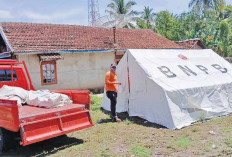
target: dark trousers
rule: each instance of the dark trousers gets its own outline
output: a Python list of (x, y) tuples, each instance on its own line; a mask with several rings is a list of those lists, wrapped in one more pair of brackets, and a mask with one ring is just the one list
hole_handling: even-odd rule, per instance
[(109, 99), (110, 99), (111, 105), (111, 115), (113, 119), (116, 115), (116, 111), (117, 97), (117, 92), (111, 91), (107, 91), (106, 94)]

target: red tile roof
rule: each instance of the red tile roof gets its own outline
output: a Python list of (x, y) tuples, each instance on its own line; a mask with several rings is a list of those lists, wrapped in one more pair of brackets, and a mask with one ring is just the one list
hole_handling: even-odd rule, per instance
[[(0, 24), (8, 40), (12, 47), (14, 52), (43, 52), (61, 50), (77, 51), (78, 50), (106, 50), (114, 48), (113, 29), (97, 28), (84, 26), (70, 25), (46, 24), (27, 23), (23, 23), (1, 22)], [(160, 48), (181, 48), (180, 46), (156, 33), (151, 30), (133, 29), (126, 29), (116, 29), (116, 41), (117, 49), (137, 49)]]
[(190, 39), (182, 41), (176, 41), (175, 43), (182, 47), (184, 49), (192, 49), (197, 45), (201, 47), (203, 49), (207, 48), (206, 47), (200, 38), (193, 38), (195, 39)]

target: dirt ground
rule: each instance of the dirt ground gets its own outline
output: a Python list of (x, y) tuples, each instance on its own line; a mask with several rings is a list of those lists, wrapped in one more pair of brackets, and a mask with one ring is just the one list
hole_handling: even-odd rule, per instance
[(122, 157), (129, 157), (168, 156), (222, 156), (232, 156), (232, 116), (223, 117), (197, 123), (191, 126), (178, 130), (171, 130), (155, 124), (150, 123), (137, 117), (129, 117), (127, 113), (118, 114), (124, 121), (120, 123), (112, 123), (109, 118), (109, 112), (100, 109), (100, 106), (102, 98), (92, 96), (92, 109), (91, 113), (95, 126), (63, 136), (44, 141), (24, 147), (18, 146), (4, 152), (3, 156), (34, 156), (38, 157), (42, 156), (61, 157), (65, 156), (68, 157), (77, 156), (90, 157), (94, 156), (105, 157), (111, 156)]

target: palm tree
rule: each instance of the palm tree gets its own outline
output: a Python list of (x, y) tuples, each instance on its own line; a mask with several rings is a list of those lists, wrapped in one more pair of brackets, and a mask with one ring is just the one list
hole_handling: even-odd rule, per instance
[(135, 11), (131, 10), (131, 7), (134, 5), (136, 5), (136, 2), (131, 0), (125, 4), (124, 0), (112, 0), (113, 2), (109, 4), (108, 5), (107, 7), (111, 9), (109, 10), (107, 10), (105, 11), (111, 14), (123, 14), (134, 15), (135, 13)]
[(143, 11), (144, 12), (139, 13), (141, 14), (141, 18), (138, 18), (137, 20), (137, 24), (139, 28), (148, 29), (153, 29), (153, 26), (155, 15), (156, 14), (152, 12), (153, 10), (154, 9), (150, 9), (149, 6), (147, 7), (145, 7)]
[(231, 27), (232, 28), (231, 24), (232, 26), (232, 5), (228, 5), (228, 7), (227, 5), (223, 11), (223, 16), (225, 20), (227, 20)]
[(225, 20), (227, 18), (231, 18), (232, 16), (232, 5), (229, 5), (225, 7), (224, 10), (224, 14)]
[[(134, 16), (138, 14), (137, 12), (132, 10), (132, 6), (136, 5), (136, 2), (132, 0), (129, 0), (127, 3), (123, 0), (111, 0), (113, 1), (109, 4), (108, 5), (109, 10), (106, 10), (106, 13), (109, 13), (109, 15), (114, 17), (117, 21), (118, 18), (119, 22), (121, 20), (128, 19), (126, 20), (130, 19), (130, 21), (131, 21), (135, 20)], [(121, 27), (128, 27), (133, 24), (128, 22), (128, 23)]]
[(225, 3), (224, 0), (191, 0), (189, 4), (189, 8), (191, 8), (195, 6), (199, 6), (202, 12), (203, 11), (204, 13), (204, 10), (209, 9), (216, 10), (218, 10), (216, 9), (220, 7), (222, 3)]

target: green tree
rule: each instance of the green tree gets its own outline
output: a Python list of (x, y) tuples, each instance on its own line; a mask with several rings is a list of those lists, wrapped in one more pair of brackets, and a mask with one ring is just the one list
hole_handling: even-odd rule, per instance
[(231, 29), (232, 29), (232, 5), (229, 5), (225, 7), (223, 11), (223, 18), (228, 21), (229, 24)]
[(149, 8), (149, 6), (148, 6), (144, 8), (143, 12), (139, 13), (141, 14), (141, 17), (137, 19), (137, 25), (139, 28), (146, 29), (153, 29), (154, 23), (155, 13), (153, 13), (153, 9)]
[(109, 4), (108, 5), (107, 7), (111, 9), (109, 10), (107, 10), (105, 11), (113, 14), (117, 13), (118, 14), (128, 14), (132, 15), (135, 14), (135, 11), (131, 10), (132, 6), (137, 4), (136, 3), (136, 2), (131, 0), (126, 3), (125, 2), (124, 0), (112, 0), (113, 2)]
[(210, 10), (215, 10), (219, 8), (224, 2), (225, 4), (224, 0), (191, 0), (189, 4), (189, 8), (191, 8), (195, 6), (199, 6), (199, 8), (203, 13), (205, 10), (212, 9)]
[[(181, 36), (181, 40), (189, 39), (194, 38), (200, 38), (204, 42), (207, 47), (219, 52), (223, 52), (223, 55), (226, 56), (230, 54), (231, 49), (230, 47), (232, 42), (231, 41), (231, 33), (227, 32), (231, 32), (229, 27), (229, 20), (231, 18), (230, 7), (224, 5), (226, 4), (222, 3), (221, 4), (221, 5), (217, 7), (217, 8), (213, 10), (213, 9), (204, 10), (204, 12), (203, 13), (199, 12), (199, 6), (197, 6), (197, 5), (192, 8), (190, 12), (180, 14), (176, 19), (178, 21), (180, 29), (182, 32)], [(224, 22), (228, 22), (226, 25)]]
[(109, 13), (109, 15), (114, 17), (115, 19), (119, 21), (119, 23), (123, 24), (124, 26), (121, 27), (128, 27), (133, 25), (129, 22), (131, 21), (135, 21), (136, 19), (137, 18), (132, 18), (139, 13), (138, 12), (133, 10), (132, 9), (133, 6), (136, 5), (136, 2), (132, 0), (129, 0), (127, 3), (123, 0), (111, 0), (113, 1), (109, 4), (108, 4), (107, 8), (109, 8), (109, 10), (106, 10), (106, 13)]
[(193, 38), (198, 38), (203, 26), (203, 17), (200, 15), (197, 7), (195, 7), (189, 12), (185, 12), (176, 17), (177, 22), (178, 20), (179, 26), (179, 34), (181, 34), (181, 40), (183, 40)]
[(206, 25), (208, 26), (207, 29), (203, 29), (204, 31), (205, 37), (202, 36), (201, 38), (203, 38), (205, 42), (208, 47), (213, 49), (223, 55), (226, 56), (230, 55), (231, 51), (231, 44), (232, 46), (231, 37), (231, 28), (230, 28), (228, 23), (231, 16), (230, 7), (226, 6), (225, 7), (225, 3), (221, 3), (221, 4), (216, 10), (206, 11), (203, 17), (204, 17)]
[(223, 54), (226, 58), (229, 54), (230, 56), (232, 46), (231, 37), (231, 31), (229, 27), (229, 25), (227, 21), (224, 20), (220, 22), (219, 27), (219, 32), (218, 47), (223, 53)]
[(223, 12), (224, 16), (224, 18), (232, 18), (232, 5), (229, 5), (225, 7)]
[(155, 31), (165, 37), (171, 40), (183, 40), (195, 38), (200, 38), (204, 42), (207, 47), (212, 49), (217, 52), (219, 52), (225, 56), (232, 56), (232, 35), (231, 31), (232, 27), (232, 6), (225, 3), (224, 0), (191, 0), (190, 5), (191, 9), (189, 12), (185, 12), (178, 15), (173, 15), (167, 11), (162, 11), (156, 14), (155, 23)]
[(156, 32), (169, 39), (172, 40), (176, 41), (181, 39), (180, 34), (179, 35), (180, 29), (179, 24), (178, 22), (173, 15), (172, 15), (167, 11), (162, 11), (156, 14), (155, 23), (155, 29), (154, 29)]

